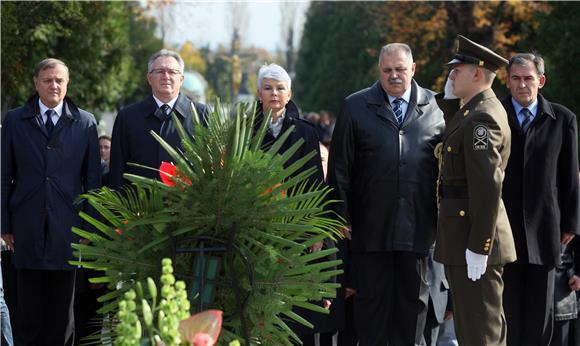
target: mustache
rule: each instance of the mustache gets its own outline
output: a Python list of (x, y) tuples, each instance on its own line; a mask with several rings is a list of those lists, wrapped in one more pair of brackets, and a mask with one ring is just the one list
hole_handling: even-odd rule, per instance
[(389, 79), (388, 82), (390, 84), (394, 84), (396, 85), (401, 84), (403, 83), (402, 79), (398, 78), (394, 78), (396, 79)]

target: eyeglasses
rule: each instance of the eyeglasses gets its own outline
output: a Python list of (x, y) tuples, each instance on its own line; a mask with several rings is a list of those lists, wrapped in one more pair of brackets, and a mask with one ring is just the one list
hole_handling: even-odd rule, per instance
[(181, 71), (176, 69), (154, 69), (149, 72), (151, 73), (159, 76), (163, 75), (168, 74), (173, 77), (181, 74)]

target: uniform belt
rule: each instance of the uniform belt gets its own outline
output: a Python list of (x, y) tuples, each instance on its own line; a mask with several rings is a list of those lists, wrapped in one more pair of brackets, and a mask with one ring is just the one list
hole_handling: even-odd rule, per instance
[(467, 187), (463, 186), (451, 186), (447, 185), (449, 186), (441, 186), (440, 190), (442, 199), (443, 198), (452, 199), (468, 199), (469, 197)]

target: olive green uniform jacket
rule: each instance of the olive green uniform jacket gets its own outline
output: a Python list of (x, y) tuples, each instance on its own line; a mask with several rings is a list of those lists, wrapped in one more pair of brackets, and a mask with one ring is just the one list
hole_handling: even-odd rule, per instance
[(476, 253), (488, 256), (488, 265), (499, 265), (515, 261), (516, 255), (512, 233), (501, 195), (504, 174), (510, 153), (511, 134), (505, 109), (490, 88), (475, 96), (459, 110), (459, 100), (443, 100), (442, 95), (438, 95), (437, 101), (445, 116), (446, 126), (440, 153), (441, 160), (438, 196), (440, 203), (435, 255), (437, 261), (447, 265), (466, 265), (465, 252), (467, 248)]

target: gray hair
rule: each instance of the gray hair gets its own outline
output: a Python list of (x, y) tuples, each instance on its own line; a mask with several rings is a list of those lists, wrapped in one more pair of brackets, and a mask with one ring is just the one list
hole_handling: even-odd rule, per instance
[(176, 52), (171, 50), (163, 49), (151, 55), (151, 56), (148, 61), (148, 72), (151, 72), (155, 60), (161, 57), (171, 57), (175, 59), (178, 63), (180, 72), (183, 73), (184, 71), (184, 62), (180, 55)]
[(486, 68), (480, 67), (478, 67), (482, 72), (483, 73), (485, 82), (489, 83), (489, 84), (493, 83), (494, 78), (496, 77), (496, 73)]
[(291, 79), (289, 75), (285, 69), (280, 66), (276, 64), (271, 64), (267, 65), (263, 65), (259, 70), (258, 75), (257, 85), (258, 83), (258, 89), (261, 90), (263, 80), (267, 78), (272, 79), (283, 82), (287, 84), (289, 90), (291, 90)]
[(523, 53), (517, 54), (511, 57), (508, 63), (507, 70), (508, 74), (510, 73), (511, 67), (514, 63), (521, 66), (524, 66), (529, 63), (533, 63), (539, 76), (544, 75), (545, 71), (544, 59), (538, 54), (534, 52), (532, 53)]
[(33, 72), (34, 79), (38, 77), (40, 72), (45, 70), (54, 68), (58, 66), (63, 66), (66, 71), (68, 80), (69, 70), (66, 64), (62, 61), (58, 59), (52, 58), (47, 58), (38, 63), (35, 68)]
[(396, 52), (401, 51), (405, 54), (410, 61), (413, 62), (413, 58), (411, 49), (407, 44), (403, 43), (392, 43), (386, 45), (381, 48), (379, 59), (379, 67), (381, 62), (383, 55), (388, 54), (386, 55), (391, 54)]

